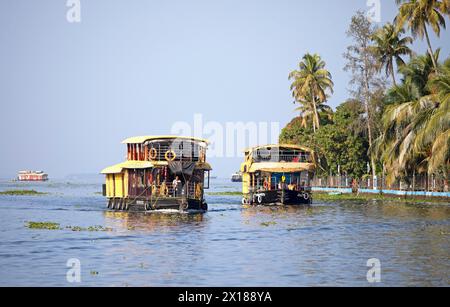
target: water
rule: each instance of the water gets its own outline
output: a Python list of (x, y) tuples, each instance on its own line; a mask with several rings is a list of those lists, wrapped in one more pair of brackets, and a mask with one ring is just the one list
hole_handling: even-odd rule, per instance
[[(104, 198), (99, 194), (101, 179), (71, 179), (41, 183), (24, 183), (0, 182), (0, 191), (15, 189), (33, 189), (51, 194), (40, 196), (0, 196), (0, 286), (273, 286), (370, 286), (366, 279), (368, 258), (378, 258), (381, 262), (381, 286), (449, 286), (450, 261), (450, 206), (446, 204), (422, 204), (408, 205), (398, 202), (315, 202), (311, 208), (241, 208), (239, 196), (207, 196), (210, 211), (203, 215), (173, 214), (168, 213), (138, 214), (107, 212)], [(27, 221), (60, 223), (62, 227), (69, 226), (87, 227), (97, 225), (112, 228), (112, 231), (35, 230), (26, 227)], [(78, 258), (81, 263), (81, 284), (73, 284), (66, 282), (66, 263), (69, 258)], [(240, 184), (218, 179), (211, 182), (211, 192), (240, 190)]]

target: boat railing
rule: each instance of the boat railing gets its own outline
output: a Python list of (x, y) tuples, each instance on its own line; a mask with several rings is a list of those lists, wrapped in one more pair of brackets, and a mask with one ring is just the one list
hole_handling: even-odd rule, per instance
[(279, 155), (276, 154), (272, 155), (255, 155), (253, 158), (253, 162), (259, 163), (262, 162), (291, 162), (306, 163), (310, 163), (312, 162), (311, 157), (309, 154), (281, 154)]
[(166, 198), (180, 198), (184, 197), (189, 198), (200, 198), (203, 194), (203, 189), (200, 190), (201, 192), (199, 196), (199, 183), (195, 182), (186, 182), (185, 185), (181, 184), (175, 188), (172, 183), (163, 183), (158, 185), (154, 184), (145, 186), (141, 184), (135, 185), (131, 185), (129, 188), (129, 193), (130, 197), (149, 198), (155, 198), (159, 197)]
[(203, 150), (193, 147), (189, 148), (181, 149), (175, 146), (159, 144), (153, 144), (153, 145), (139, 150), (137, 153), (129, 149), (127, 156), (127, 160), (142, 161), (169, 161), (192, 162), (206, 162), (206, 158)]
[(281, 185), (279, 184), (272, 184), (268, 186), (259, 185), (253, 188), (249, 188), (249, 192), (252, 193), (257, 193), (267, 191), (285, 190), (302, 192), (303, 191), (311, 191), (311, 187), (305, 184), (306, 185), (296, 184), (290, 184), (286, 183)]

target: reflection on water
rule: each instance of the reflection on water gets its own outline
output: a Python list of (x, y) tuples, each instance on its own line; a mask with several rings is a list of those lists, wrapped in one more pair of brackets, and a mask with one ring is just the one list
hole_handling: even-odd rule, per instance
[[(108, 211), (103, 197), (98, 194), (101, 182), (62, 182), (32, 184), (0, 182), (0, 191), (16, 186), (50, 193), (43, 196), (29, 197), (0, 196), (0, 285), (27, 285), (72, 286), (66, 282), (66, 263), (69, 258), (78, 258), (82, 263), (82, 286), (295, 286), (368, 286), (366, 261), (370, 258), (380, 258), (382, 269), (382, 286), (409, 285), (420, 286), (448, 286), (450, 269), (450, 205), (425, 203), (410, 205), (396, 201), (363, 201), (316, 202), (310, 207), (240, 207), (240, 196), (208, 196), (209, 211), (205, 214), (155, 213), (129, 213)], [(25, 227), (26, 221), (44, 221), (60, 223), (63, 228), (67, 225), (85, 227), (100, 225), (113, 231), (32, 230)], [(240, 184), (231, 184), (225, 181), (212, 181), (213, 192), (234, 191), (240, 189)], [(89, 274), (90, 270), (97, 271), (98, 275)]]
[(119, 231), (126, 231), (131, 230), (152, 232), (157, 231), (162, 231), (168, 228), (186, 228), (197, 229), (204, 226), (204, 214), (192, 214), (173, 212), (152, 212), (148, 213), (130, 212), (121, 212), (105, 211), (104, 213), (106, 226)]

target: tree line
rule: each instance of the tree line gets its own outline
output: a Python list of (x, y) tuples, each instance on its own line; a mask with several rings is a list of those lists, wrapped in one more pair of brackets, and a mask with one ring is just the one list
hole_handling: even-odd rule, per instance
[[(439, 49), (432, 46), (429, 35), (432, 30), (438, 38), (446, 28), (446, 20), (450, 15), (450, 0), (397, 0), (398, 12), (393, 22), (377, 28), (360, 10), (352, 18), (347, 33), (352, 42), (343, 55), (346, 62), (344, 70), (351, 75), (349, 97), (333, 111), (327, 104), (333, 93), (332, 75), (326, 68), (326, 64), (318, 54), (305, 54), (296, 70), (289, 74), (294, 102), (300, 115), (292, 120), (281, 132), (280, 143), (302, 144), (310, 147), (317, 153), (318, 175), (341, 174), (357, 179), (370, 175), (374, 177), (384, 176), (389, 185), (397, 180), (409, 182), (413, 176), (420, 174), (439, 176), (447, 180), (450, 172), (450, 56), (442, 60)], [(426, 40), (427, 54), (416, 54), (411, 48), (416, 40)]]

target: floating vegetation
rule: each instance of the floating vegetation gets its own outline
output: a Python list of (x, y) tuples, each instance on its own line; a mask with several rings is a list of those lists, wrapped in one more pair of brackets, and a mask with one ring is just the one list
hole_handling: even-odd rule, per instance
[(38, 229), (55, 230), (61, 230), (60, 224), (59, 223), (49, 222), (28, 222), (27, 225), (28, 228), (33, 229)]
[(214, 196), (242, 196), (242, 192), (236, 191), (230, 191), (226, 192), (211, 192), (207, 193), (207, 195)]
[(57, 230), (61, 230), (65, 229), (70, 230), (76, 232), (80, 232), (84, 231), (95, 232), (104, 231), (104, 232), (114, 230), (111, 228), (97, 225), (95, 226), (84, 227), (76, 226), (67, 226), (63, 228), (61, 227), (59, 223), (51, 222), (35, 222), (29, 221), (31, 222), (27, 222), (27, 227), (31, 229), (38, 229)]
[(263, 222), (259, 224), (262, 226), (267, 227), (272, 226), (277, 224), (276, 222), (272, 221), (270, 222)]
[(96, 225), (96, 226), (83, 227), (77, 226), (66, 226), (65, 228), (76, 232), (87, 231), (91, 232), (108, 231), (112, 231), (112, 228), (106, 227), (100, 225)]
[(34, 190), (8, 190), (6, 191), (0, 191), (0, 195), (20, 196), (39, 195), (44, 195), (48, 193), (39, 192)]

